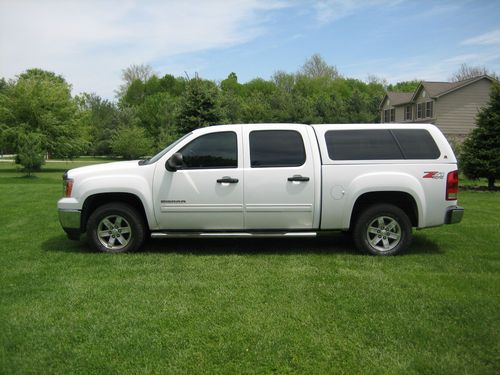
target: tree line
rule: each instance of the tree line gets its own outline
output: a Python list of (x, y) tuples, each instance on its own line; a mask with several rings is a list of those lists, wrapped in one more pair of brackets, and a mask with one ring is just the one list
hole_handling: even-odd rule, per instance
[[(372, 76), (365, 81), (341, 76), (336, 67), (326, 63), (319, 54), (314, 54), (295, 72), (276, 71), (269, 80), (257, 78), (245, 83), (240, 83), (234, 71), (217, 83), (200, 77), (176, 77), (169, 74), (158, 76), (149, 65), (132, 65), (122, 72), (122, 83), (116, 90), (116, 101), (105, 100), (94, 93), (83, 93), (72, 97), (70, 83), (56, 73), (38, 69), (30, 69), (11, 80), (0, 79), (0, 153), (17, 154), (17, 161), (28, 169), (35, 169), (43, 163), (44, 158), (72, 158), (83, 155), (120, 157), (132, 159), (154, 154), (182, 135), (196, 128), (217, 124), (240, 123), (368, 123), (379, 122), (379, 105), (386, 91), (413, 91), (420, 81), (415, 80), (388, 85), (385, 80)], [(460, 79), (486, 72), (484, 68), (464, 66), (449, 79)]]
[(373, 80), (366, 82), (341, 76), (335, 67), (326, 64), (319, 55), (313, 55), (296, 73), (278, 71), (268, 80), (257, 78), (245, 83), (240, 83), (236, 74), (231, 72), (223, 81), (216, 82), (198, 77), (178, 77), (168, 74), (162, 76), (156, 75), (148, 65), (133, 65), (122, 72), (123, 83), (117, 90), (117, 101), (111, 101), (100, 97), (94, 93), (82, 93), (72, 98), (70, 84), (60, 75), (39, 69), (30, 69), (9, 81), (0, 79), (0, 149), (2, 153), (18, 153), (23, 146), (29, 143), (31, 149), (38, 148), (49, 158), (71, 158), (81, 155), (103, 155), (133, 158), (155, 153), (181, 135), (196, 128), (217, 124), (238, 123), (293, 122), (302, 123), (362, 123), (377, 122), (379, 117), (378, 107), (386, 89), (380, 81)]

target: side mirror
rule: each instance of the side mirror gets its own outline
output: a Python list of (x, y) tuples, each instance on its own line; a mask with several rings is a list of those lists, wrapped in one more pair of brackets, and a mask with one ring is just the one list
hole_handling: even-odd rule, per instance
[(180, 169), (182, 169), (183, 165), (183, 157), (181, 153), (175, 153), (166, 161), (165, 166), (166, 170), (171, 171), (169, 172), (174, 172)]

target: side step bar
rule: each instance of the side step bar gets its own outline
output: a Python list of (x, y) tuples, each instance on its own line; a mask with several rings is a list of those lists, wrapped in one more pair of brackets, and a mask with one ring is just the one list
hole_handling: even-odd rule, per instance
[(209, 238), (207, 237), (216, 238), (237, 238), (242, 237), (249, 238), (284, 237), (317, 237), (317, 232), (151, 232), (151, 238)]

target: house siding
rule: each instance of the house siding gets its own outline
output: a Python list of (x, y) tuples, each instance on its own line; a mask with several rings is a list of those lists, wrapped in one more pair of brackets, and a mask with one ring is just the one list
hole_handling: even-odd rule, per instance
[(478, 81), (438, 98), (435, 103), (435, 115), (437, 119), (436, 124), (444, 134), (451, 135), (467, 135), (475, 127), (476, 117), (479, 110), (487, 104), (489, 99), (489, 94), (492, 83), (487, 79), (482, 79)]
[(404, 106), (394, 106), (389, 103), (391, 102), (386, 99), (383, 104), (380, 114), (381, 123), (385, 122), (384, 121), (384, 110), (391, 109), (395, 109), (395, 121), (396, 123), (403, 122), (404, 120)]
[[(426, 90), (422, 88), (418, 94), (417, 98), (415, 100), (413, 107), (414, 114), (413, 119), (411, 122), (416, 123), (435, 123), (436, 115), (436, 100), (432, 99), (429, 94)], [(434, 102), (433, 109), (432, 117), (425, 117), (425, 103), (430, 101)], [(423, 104), (423, 118), (417, 118), (417, 104)]]

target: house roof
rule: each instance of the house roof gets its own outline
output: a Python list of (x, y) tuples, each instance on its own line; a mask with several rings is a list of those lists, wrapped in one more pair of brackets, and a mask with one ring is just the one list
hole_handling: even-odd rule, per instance
[(411, 101), (415, 100), (422, 88), (426, 90), (430, 97), (435, 98), (442, 96), (460, 88), (466, 86), (482, 79), (487, 79), (493, 82), (495, 80), (487, 75), (482, 75), (476, 77), (456, 82), (442, 82), (422, 81), (414, 92), (412, 96)]
[(482, 79), (487, 79), (493, 82), (495, 80), (491, 77), (487, 75), (483, 75), (456, 82), (444, 82), (422, 81), (420, 83), (416, 90), (412, 92), (387, 92), (379, 107), (382, 107), (387, 97), (390, 101), (392, 106), (397, 106), (413, 102), (416, 98), (421, 90), (425, 89), (430, 98), (438, 98), (462, 87), (466, 86)]
[(405, 92), (387, 92), (387, 96), (389, 99), (392, 105), (395, 106), (402, 104), (407, 103), (412, 100), (411, 99), (414, 93), (410, 92), (411, 93)]

